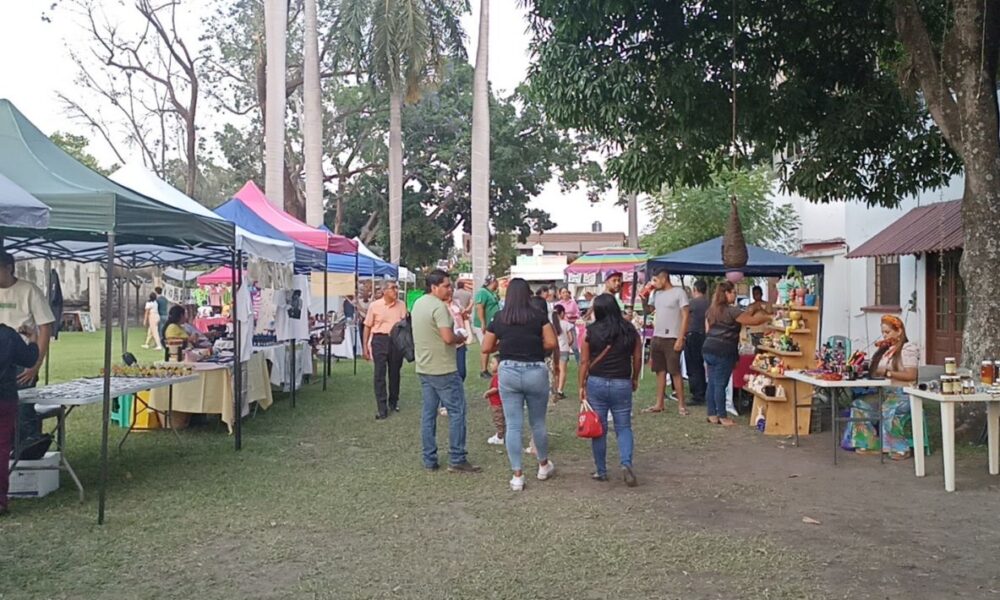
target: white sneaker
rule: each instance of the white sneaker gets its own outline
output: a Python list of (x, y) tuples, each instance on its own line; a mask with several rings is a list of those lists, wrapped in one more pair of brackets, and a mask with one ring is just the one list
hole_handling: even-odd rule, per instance
[(490, 445), (504, 445), (504, 439), (500, 438), (496, 433), (486, 441)]
[(440, 408), (439, 409), (439, 415), (443, 416), (447, 416), (448, 414), (448, 412), (446, 408), (442, 407)]
[(548, 479), (554, 474), (555, 470), (554, 462), (550, 459), (548, 460), (546, 465), (540, 465), (537, 476), (538, 479), (543, 481)]
[(510, 482), (510, 486), (512, 491), (520, 492), (524, 490), (525, 484), (525, 479), (523, 475), (521, 476), (513, 476)]

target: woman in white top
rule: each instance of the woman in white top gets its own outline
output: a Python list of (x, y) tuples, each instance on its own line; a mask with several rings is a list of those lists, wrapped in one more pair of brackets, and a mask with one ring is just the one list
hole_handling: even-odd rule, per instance
[[(851, 422), (845, 431), (841, 446), (859, 453), (883, 451), (895, 460), (911, 457), (912, 439), (911, 417), (909, 403), (902, 391), (903, 387), (913, 385), (918, 378), (919, 348), (908, 340), (902, 320), (892, 315), (884, 315), (881, 320), (882, 339), (877, 342), (870, 369), (872, 376), (890, 379), (896, 387), (884, 388), (885, 395), (880, 420), (877, 410), (876, 393), (868, 393), (852, 402), (851, 417), (866, 420)], [(879, 419), (881, 423), (881, 440), (879, 434)]]
[(576, 342), (576, 331), (574, 326), (567, 318), (565, 307), (561, 304), (554, 304), (551, 320), (559, 345), (556, 373), (556, 395), (558, 399), (566, 399), (564, 389), (567, 376), (567, 370), (569, 358), (573, 353)]
[(150, 348), (151, 342), (155, 342), (155, 350), (162, 350), (159, 328), (160, 319), (158, 309), (156, 293), (151, 293), (144, 307), (144, 323), (147, 327), (147, 336), (145, 342), (142, 347), (146, 349)]

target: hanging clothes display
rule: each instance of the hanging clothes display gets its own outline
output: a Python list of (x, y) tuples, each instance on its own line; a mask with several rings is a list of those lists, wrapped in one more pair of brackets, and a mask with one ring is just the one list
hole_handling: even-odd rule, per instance
[(242, 285), (237, 292), (237, 313), (236, 318), (239, 323), (240, 339), (239, 337), (241, 363), (249, 361), (252, 353), (253, 342), (253, 337), (255, 329), (254, 320), (254, 315), (252, 307), (251, 294), (247, 285)]

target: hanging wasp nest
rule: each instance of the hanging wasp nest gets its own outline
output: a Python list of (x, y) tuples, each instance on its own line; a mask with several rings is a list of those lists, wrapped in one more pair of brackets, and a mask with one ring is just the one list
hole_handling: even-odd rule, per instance
[(722, 255), (723, 264), (728, 270), (726, 278), (735, 283), (743, 278), (742, 270), (748, 263), (748, 252), (739, 216), (736, 198), (734, 194), (731, 198), (731, 207), (730, 214), (723, 240)]

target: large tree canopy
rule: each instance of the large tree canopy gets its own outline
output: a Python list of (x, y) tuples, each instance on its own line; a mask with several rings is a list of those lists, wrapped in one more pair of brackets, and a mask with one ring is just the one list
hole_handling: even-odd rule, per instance
[(914, 90), (908, 62), (898, 42), (891, 3), (868, 0), (774, 1), (606, 0), (532, 0), (536, 59), (531, 75), (532, 89), (558, 124), (596, 133), (612, 144), (616, 154), (608, 168), (626, 188), (653, 192), (665, 184), (705, 184), (731, 152), (734, 42), (738, 153), (742, 161), (769, 161), (773, 156), (787, 156), (784, 175), (790, 188), (814, 200), (858, 199), (873, 204), (894, 205), (903, 195), (940, 184), (959, 167)]
[[(780, 174), (790, 189), (816, 201), (855, 200), (894, 207), (904, 195), (939, 186), (961, 168), (965, 183), (962, 210), (965, 239), (960, 273), (969, 284), (962, 356), (966, 364), (1000, 352), (1000, 281), (995, 276), (995, 261), (1000, 252), (996, 234), (1000, 227), (1000, 128), (997, 99), (997, 71), (1000, 60), (1000, 0), (576, 0), (530, 0), (537, 58), (531, 74), (532, 89), (558, 123), (602, 136), (617, 154), (608, 165), (626, 189), (655, 191), (663, 183), (705, 184), (720, 161), (734, 153), (743, 161), (782, 159)], [(733, 137), (730, 99), (735, 89), (736, 131)]]

